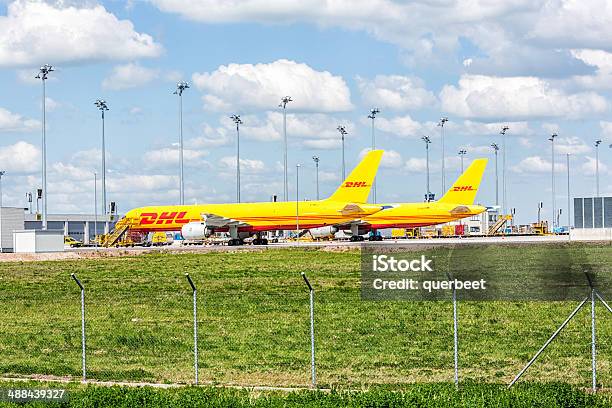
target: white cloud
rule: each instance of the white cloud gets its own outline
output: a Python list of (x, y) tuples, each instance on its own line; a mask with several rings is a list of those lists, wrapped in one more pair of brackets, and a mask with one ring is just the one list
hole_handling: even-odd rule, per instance
[[(550, 173), (552, 168), (552, 162), (539, 156), (531, 156), (522, 160), (516, 165), (512, 167), (512, 170), (517, 173), (522, 173), (526, 174), (535, 173)], [(566, 165), (558, 161), (555, 161), (555, 172), (560, 172), (566, 169)]]
[[(469, 120), (465, 120), (462, 124), (457, 125), (457, 132), (468, 135), (483, 135), (488, 136), (495, 135), (499, 135), (502, 127), (506, 126), (508, 127), (507, 134), (508, 136), (521, 135), (530, 135), (534, 134), (528, 123), (524, 121), (520, 122), (502, 122), (486, 123)], [(451, 121), (451, 126), (455, 125)]]
[(372, 81), (358, 76), (356, 80), (364, 102), (368, 105), (397, 110), (415, 109), (435, 105), (437, 100), (434, 94), (425, 88), (423, 81), (419, 78), (394, 75), (387, 76), (383, 75), (377, 75)]
[(270, 109), (278, 106), (281, 98), (286, 95), (290, 95), (294, 101), (288, 104), (288, 109), (301, 111), (324, 112), (346, 111), (352, 108), (349, 89), (342, 77), (336, 76), (326, 71), (317, 71), (305, 64), (283, 59), (271, 63), (251, 64), (235, 64), (223, 65), (213, 72), (193, 73), (193, 82), (199, 90), (204, 93), (203, 98), (206, 108), (221, 111), (229, 111), (239, 109)]
[(61, 103), (60, 103), (53, 99), (49, 97), (45, 97), (45, 107), (47, 111), (47, 112), (51, 112), (55, 110), (61, 106)]
[(115, 66), (109, 76), (103, 80), (102, 84), (103, 88), (113, 90), (120, 90), (139, 87), (148, 84), (159, 76), (159, 70), (147, 68), (136, 63), (127, 63), (129, 64)]
[[(150, 167), (161, 168), (167, 167), (173, 165), (178, 165), (179, 161), (179, 153), (178, 146), (174, 148), (164, 148), (147, 151), (143, 156), (146, 165)], [(208, 151), (188, 149), (183, 148), (183, 155), (184, 165), (192, 167), (195, 166), (203, 165), (203, 158), (209, 154)]]
[(612, 23), (612, 4), (606, 0), (549, 0), (540, 10), (531, 30), (527, 33), (527, 37), (541, 44), (545, 44), (552, 47), (593, 48), (610, 49), (610, 27)]
[(25, 118), (18, 114), (10, 112), (6, 109), (0, 107), (0, 132), (32, 131), (40, 128), (41, 124), (38, 120), (30, 119)]
[[(213, 127), (208, 124), (203, 124), (202, 126), (201, 135), (195, 138), (187, 140), (186, 145), (196, 148), (207, 148), (225, 146), (231, 144), (235, 138), (235, 136), (230, 136), (229, 131), (230, 131), (229, 127)], [(224, 117), (222, 121), (226, 118)]]
[[(348, 133), (347, 138), (353, 137), (354, 126), (353, 124), (326, 114), (316, 113), (308, 113), (294, 114), (287, 114), (287, 136), (290, 143), (298, 143), (306, 147), (317, 149), (332, 149), (341, 147), (341, 137), (336, 127), (343, 123)], [(243, 123), (240, 127), (241, 138), (267, 142), (282, 140), (283, 134), (283, 116), (281, 112), (266, 112), (265, 116), (253, 115), (245, 115), (241, 118)], [(235, 126), (231, 120), (224, 117), (220, 120), (225, 128), (219, 128), (213, 131), (211, 127), (211, 133), (217, 136), (219, 141), (227, 141), (227, 144), (234, 143), (235, 137)]]
[[(240, 168), (241, 172), (247, 173), (259, 173), (263, 172), (266, 168), (264, 162), (260, 160), (248, 159), (240, 158)], [(219, 160), (220, 165), (226, 170), (236, 170), (236, 156), (225, 156)]]
[(396, 136), (403, 137), (418, 138), (425, 134), (430, 133), (435, 127), (435, 123), (431, 122), (424, 124), (412, 119), (410, 115), (401, 116), (393, 117), (388, 119), (382, 116), (376, 118), (376, 128), (382, 131), (394, 134)]
[(535, 118), (558, 117), (580, 118), (606, 112), (609, 108), (608, 102), (601, 96), (593, 92), (586, 92), (569, 94), (562, 90), (554, 87), (549, 82), (533, 77), (494, 77), (478, 75), (464, 75), (460, 78), (458, 86), (446, 85), (440, 93), (443, 111), (463, 117), (474, 118)]
[[(392, 150), (385, 150), (381, 159), (380, 166), (384, 168), (398, 168), (402, 167), (403, 163), (402, 159), (401, 154), (396, 151)], [(372, 148), (365, 148), (360, 151), (359, 158), (362, 159)]]
[[(231, 23), (244, 22), (274, 25), (283, 24), (308, 23), (321, 27), (338, 27), (352, 31), (359, 30), (379, 39), (402, 47), (402, 58), (406, 63), (419, 66), (436, 65), (445, 69), (452, 65), (457, 68), (481, 73), (502, 72), (506, 75), (566, 75), (570, 72), (585, 71), (586, 66), (571, 56), (567, 48), (591, 48), (612, 49), (609, 28), (612, 24), (612, 8), (607, 0), (512, 0), (502, 1), (480, 0), (424, 1), (373, 0), (357, 2), (353, 0), (288, 0), (284, 1), (246, 0), (229, 2), (221, 0), (201, 0), (197, 2), (182, 0), (149, 0), (163, 11), (177, 13), (188, 19), (208, 23)], [(473, 55), (464, 55), (466, 42), (474, 49)]]
[(39, 170), (41, 161), (40, 157), (41, 154), (39, 149), (33, 145), (23, 141), (20, 141), (12, 145), (0, 147), (0, 163), (2, 163), (2, 169), (9, 173), (13, 172), (18, 173), (30, 173)]
[(0, 16), (0, 66), (18, 66), (39, 64), (51, 61), (55, 63), (80, 62), (103, 60), (120, 60), (159, 56), (163, 48), (149, 35), (136, 32), (132, 23), (128, 20), (120, 20), (101, 5), (83, 5), (75, 6), (73, 2), (60, 1), (52, 2), (17, 0), (8, 5), (6, 16)]
[(119, 174), (107, 178), (107, 187), (109, 192), (120, 193), (127, 193), (131, 194), (136, 191), (141, 192), (162, 191), (168, 195), (172, 192), (168, 190), (178, 189), (178, 176), (142, 174)]
[(426, 171), (427, 167), (426, 159), (424, 158), (410, 158), (406, 161), (405, 166), (405, 168), (408, 172), (421, 173)]
[[(92, 180), (92, 186), (93, 184), (93, 177), (94, 179), (93, 171), (87, 170), (83, 167), (77, 166), (71, 163), (56, 162), (51, 164), (50, 169), (56, 177), (55, 178), (56, 182), (60, 182), (56, 180), (61, 180), (61, 182), (67, 182), (69, 180), (75, 181), (76, 180), (80, 181), (85, 180)], [(61, 190), (64, 192), (70, 192), (63, 189)], [(99, 174), (98, 177), (102, 177)]]
[(337, 182), (341, 181), (340, 179), (341, 175), (340, 173), (324, 171), (320, 171), (319, 174), (319, 178), (321, 182)]
[(599, 122), (601, 130), (601, 132), (600, 133), (603, 139), (606, 143), (612, 143), (612, 122), (606, 121), (601, 121)]
[(574, 76), (572, 79), (576, 84), (584, 88), (591, 89), (612, 89), (612, 53), (601, 50), (585, 49), (581, 49), (579, 50), (572, 50), (572, 55), (576, 58), (582, 61), (588, 65), (596, 68), (596, 71), (594, 75), (584, 75)]
[(556, 153), (561, 154), (583, 154), (591, 151), (591, 147), (586, 144), (583, 140), (578, 137), (572, 136), (568, 137), (559, 137), (555, 142), (555, 149)]
[[(595, 157), (587, 156), (586, 158), (586, 162), (582, 164), (581, 168), (582, 172), (586, 175), (592, 176), (596, 174), (597, 165), (597, 161)], [(599, 163), (599, 169), (600, 175), (608, 173), (608, 166), (602, 162), (600, 158)]]

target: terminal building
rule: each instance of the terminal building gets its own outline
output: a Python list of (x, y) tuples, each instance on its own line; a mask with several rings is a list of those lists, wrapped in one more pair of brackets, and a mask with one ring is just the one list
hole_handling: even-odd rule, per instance
[[(69, 236), (87, 245), (93, 242), (95, 236), (113, 230), (115, 222), (120, 218), (116, 215), (105, 215), (98, 214), (97, 219), (95, 215), (91, 214), (48, 214), (47, 221), (47, 230), (62, 230), (64, 236)], [(42, 227), (41, 213), (29, 213), (26, 209), (18, 207), (2, 207), (0, 210), (0, 247), (3, 252), (11, 252), (14, 250), (13, 237), (13, 231), (30, 230), (40, 230)]]
[(572, 238), (581, 239), (612, 239), (612, 197), (585, 197), (581, 198), (574, 198), (574, 228), (571, 233)]

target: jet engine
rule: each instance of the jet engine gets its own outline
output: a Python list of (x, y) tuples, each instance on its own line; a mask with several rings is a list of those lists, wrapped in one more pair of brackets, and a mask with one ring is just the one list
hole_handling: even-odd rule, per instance
[(211, 235), (214, 232), (209, 228), (207, 227), (205, 220), (200, 222), (190, 222), (184, 225), (181, 229), (181, 233), (182, 237), (186, 240), (196, 240), (203, 239)]
[(309, 230), (310, 234), (311, 234), (312, 238), (316, 239), (323, 238), (333, 238), (335, 233), (338, 231), (338, 228), (334, 226), (325, 226), (323, 227), (313, 228)]

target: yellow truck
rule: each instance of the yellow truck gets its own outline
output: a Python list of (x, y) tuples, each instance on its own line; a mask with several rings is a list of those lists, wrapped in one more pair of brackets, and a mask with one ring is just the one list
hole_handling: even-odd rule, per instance
[(65, 236), (64, 239), (64, 245), (72, 248), (77, 247), (82, 247), (83, 245), (83, 243), (82, 242), (77, 240), (70, 236)]
[(172, 243), (172, 241), (169, 237), (167, 232), (160, 231), (154, 233), (151, 238), (151, 245), (154, 246), (159, 246), (168, 245)]

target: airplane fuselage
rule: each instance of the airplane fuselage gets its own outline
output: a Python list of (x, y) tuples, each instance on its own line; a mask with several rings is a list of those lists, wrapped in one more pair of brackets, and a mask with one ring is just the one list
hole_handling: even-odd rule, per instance
[[(208, 214), (232, 220), (240, 220), (239, 231), (250, 231), (289, 230), (296, 229), (298, 222), (300, 229), (313, 228), (347, 222), (353, 219), (368, 216), (380, 210), (381, 205), (361, 204), (350, 204), (327, 200), (318, 201), (240, 203), (226, 204), (206, 204), (184, 205), (151, 206), (137, 208), (129, 211), (126, 215), (132, 222), (130, 230), (145, 232), (158, 231), (179, 231), (187, 223), (204, 221)], [(213, 228), (220, 232), (227, 231), (229, 227), (222, 226)]]
[(450, 222), (476, 215), (486, 211), (486, 207), (475, 205), (468, 205), (432, 202), (416, 203), (380, 204), (384, 207), (391, 207), (363, 218), (370, 229), (399, 228), (411, 228), (434, 225)]

